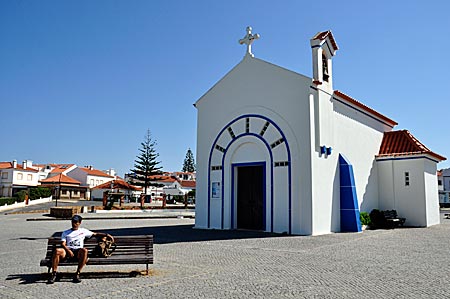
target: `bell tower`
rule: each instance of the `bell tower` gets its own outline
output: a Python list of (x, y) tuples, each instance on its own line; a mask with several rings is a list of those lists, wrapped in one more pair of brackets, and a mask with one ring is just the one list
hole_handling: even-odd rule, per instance
[(312, 50), (313, 66), (313, 83), (316, 85), (323, 85), (319, 87), (325, 90), (333, 91), (332, 82), (332, 58), (335, 54), (338, 49), (338, 47), (332, 34), (331, 31), (324, 31), (316, 34), (310, 41), (311, 46)]

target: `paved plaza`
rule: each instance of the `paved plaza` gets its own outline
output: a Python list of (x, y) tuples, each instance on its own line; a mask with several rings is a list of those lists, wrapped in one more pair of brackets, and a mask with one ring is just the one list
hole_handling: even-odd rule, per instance
[(108, 232), (114, 235), (128, 235), (151, 234), (155, 236), (155, 263), (152, 267), (151, 275), (130, 275), (146, 268), (142, 265), (85, 266), (80, 284), (74, 284), (71, 280), (75, 267), (63, 267), (61, 280), (52, 285), (46, 284), (46, 268), (40, 267), (39, 262), (44, 255), (48, 237), (69, 227), (71, 222), (64, 220), (27, 221), (27, 219), (46, 219), (42, 214), (0, 214), (0, 298), (211, 298), (450, 298), (448, 283), (450, 275), (450, 220), (442, 219), (442, 224), (428, 228), (404, 228), (392, 230), (376, 230), (359, 233), (342, 233), (319, 236), (286, 236), (244, 231), (209, 231), (192, 229), (194, 220), (189, 218), (153, 219), (149, 218), (135, 219), (96, 218), (91, 220), (88, 213), (82, 225), (92, 230)]

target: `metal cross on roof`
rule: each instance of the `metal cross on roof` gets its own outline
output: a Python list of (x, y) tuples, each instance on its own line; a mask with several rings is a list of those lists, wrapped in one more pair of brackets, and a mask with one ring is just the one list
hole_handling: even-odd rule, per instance
[(260, 38), (260, 35), (258, 34), (252, 34), (252, 29), (249, 25), (246, 29), (247, 33), (245, 37), (239, 40), (239, 44), (246, 44), (247, 46), (247, 51), (246, 55), (250, 55), (251, 57), (255, 57), (254, 56), (251, 51), (251, 45), (253, 42), (255, 40)]

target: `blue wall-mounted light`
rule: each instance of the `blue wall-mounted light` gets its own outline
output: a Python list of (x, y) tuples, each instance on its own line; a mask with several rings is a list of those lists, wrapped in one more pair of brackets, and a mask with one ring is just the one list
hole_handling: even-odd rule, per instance
[(332, 147), (327, 147), (326, 150), (326, 152), (328, 156), (331, 155), (332, 151)]
[(326, 146), (321, 146), (320, 149), (321, 154), (325, 154), (326, 152)]

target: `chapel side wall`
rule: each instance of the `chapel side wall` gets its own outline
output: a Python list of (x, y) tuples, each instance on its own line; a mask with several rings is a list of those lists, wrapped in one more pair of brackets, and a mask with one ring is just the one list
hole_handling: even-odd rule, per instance
[(360, 211), (370, 212), (373, 208), (378, 208), (379, 204), (378, 182), (378, 171), (375, 157), (379, 152), (383, 138), (384, 132), (393, 130), (391, 127), (353, 108), (346, 106), (336, 100), (334, 101), (335, 121), (335, 129), (334, 133), (336, 147), (335, 148), (336, 154), (340, 153), (345, 156), (352, 165), (354, 174), (357, 195)]

